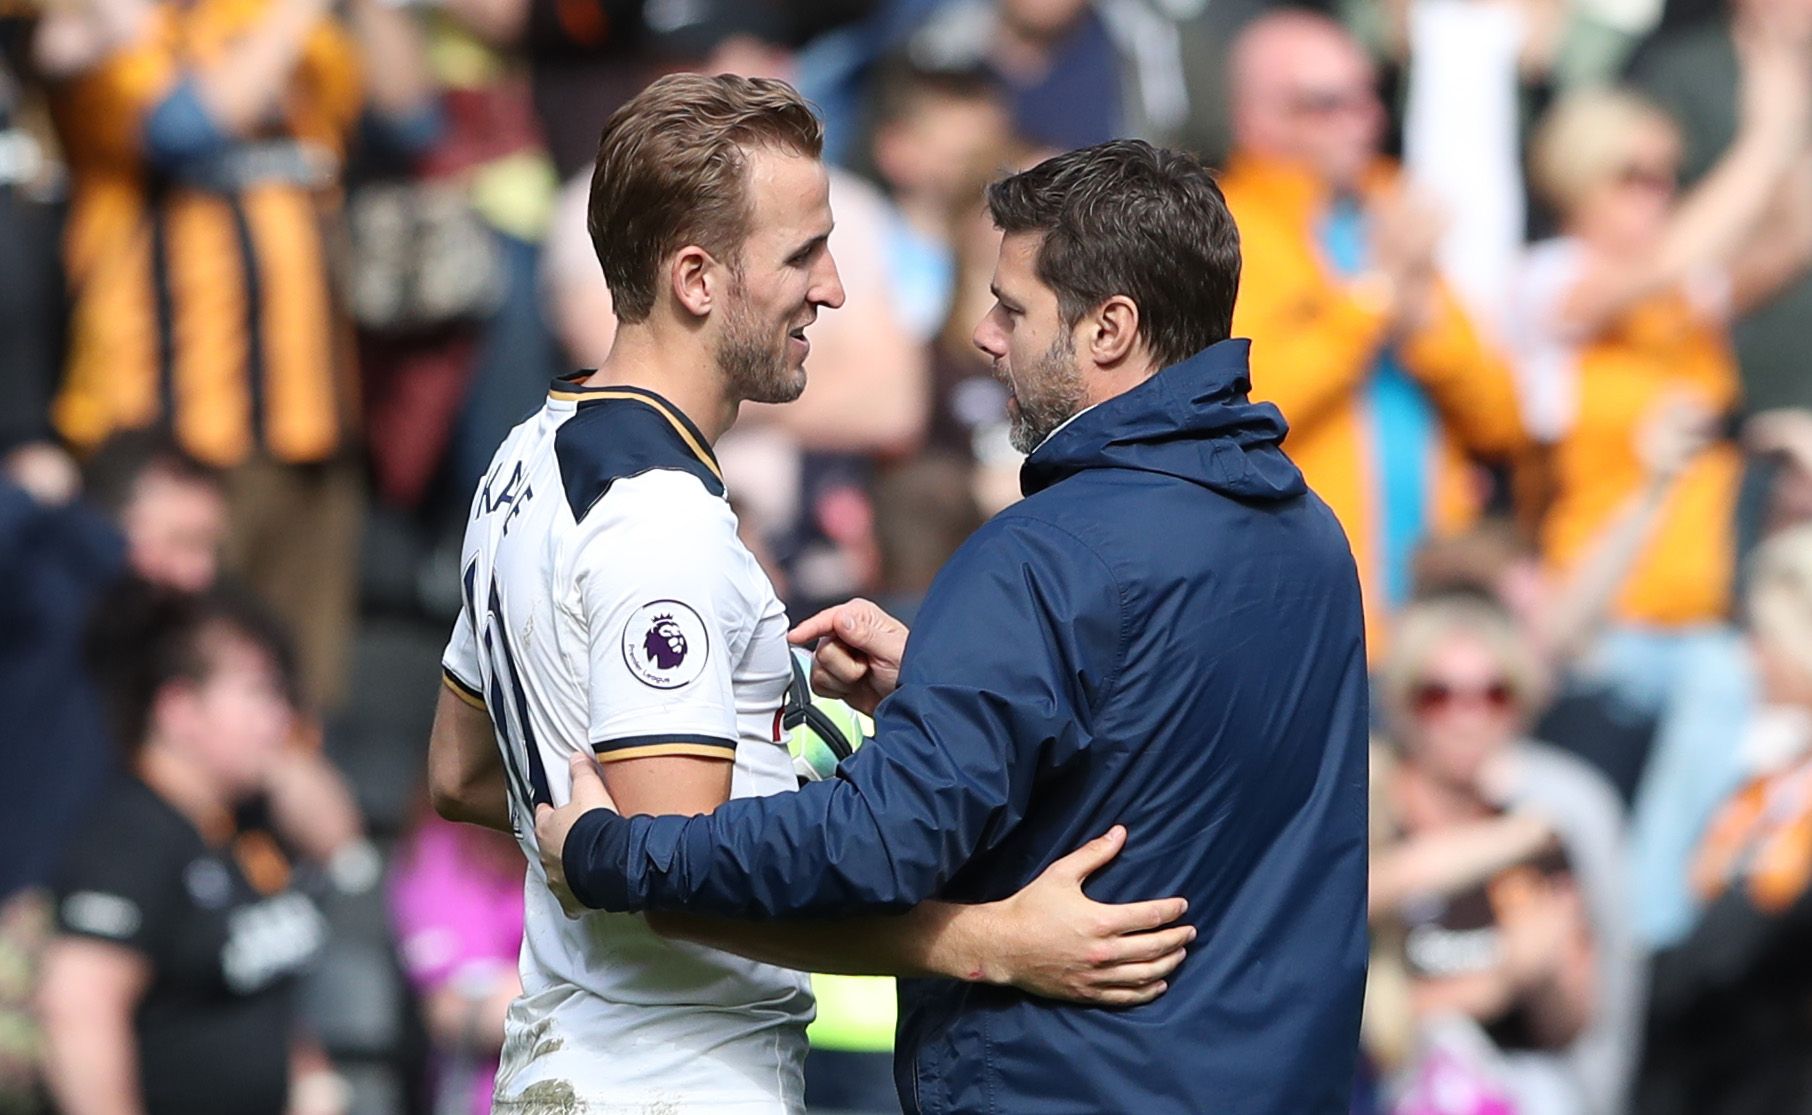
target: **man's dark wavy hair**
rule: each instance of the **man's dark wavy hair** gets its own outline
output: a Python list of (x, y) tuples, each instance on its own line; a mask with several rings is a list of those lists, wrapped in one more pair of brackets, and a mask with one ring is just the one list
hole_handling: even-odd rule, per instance
[(1037, 278), (1055, 291), (1066, 328), (1110, 297), (1124, 294), (1139, 307), (1139, 335), (1161, 367), (1175, 363), (1230, 336), (1241, 263), (1238, 231), (1221, 191), (1206, 166), (1193, 155), (1135, 140), (1117, 140), (1061, 154), (990, 185), (986, 199), (995, 224), (1005, 233), (1042, 232), (1036, 263)]

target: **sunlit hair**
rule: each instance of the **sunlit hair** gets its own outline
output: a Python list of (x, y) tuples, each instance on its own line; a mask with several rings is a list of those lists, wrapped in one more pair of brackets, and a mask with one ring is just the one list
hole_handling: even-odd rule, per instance
[(587, 225), (620, 322), (631, 325), (646, 320), (654, 308), (663, 263), (677, 250), (694, 244), (729, 266), (736, 267), (752, 216), (746, 169), (748, 152), (763, 147), (818, 159), (822, 152), (823, 125), (800, 95), (782, 80), (675, 73), (655, 81), (611, 116), (603, 131), (591, 185)]
[(1750, 560), (1750, 580), (1744, 606), (1752, 632), (1789, 655), (1799, 668), (1812, 675), (1812, 525), (1801, 525), (1777, 534), (1760, 546)]
[(1406, 721), (1412, 694), (1441, 650), (1457, 637), (1474, 640), (1488, 649), (1514, 691), (1519, 708), (1526, 712), (1539, 704), (1544, 683), (1539, 658), (1508, 612), (1493, 602), (1478, 596), (1456, 594), (1425, 599), (1409, 605), (1398, 616), (1385, 657), (1378, 672), (1378, 689), (1386, 715), (1394, 726)]
[(1629, 137), (1645, 126), (1659, 125), (1671, 131), (1677, 130), (1672, 118), (1659, 105), (1626, 88), (1586, 88), (1565, 95), (1540, 119), (1529, 145), (1530, 182), (1543, 200), (1563, 215), (1571, 212), (1590, 192), (1620, 172), (1631, 153)]

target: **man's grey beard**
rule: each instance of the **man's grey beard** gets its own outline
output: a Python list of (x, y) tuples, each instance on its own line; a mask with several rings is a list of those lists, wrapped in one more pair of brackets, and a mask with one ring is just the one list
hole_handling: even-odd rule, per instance
[(788, 365), (784, 339), (778, 351), (764, 339), (765, 331), (748, 310), (739, 285), (732, 292), (723, 335), (716, 352), (716, 361), (734, 399), (762, 403), (788, 403), (797, 399), (804, 389), (803, 377), (794, 375)]
[(1082, 410), (1086, 400), (1086, 391), (1080, 370), (1076, 365), (1073, 339), (1066, 330), (1032, 368), (1015, 377), (1013, 382), (1018, 412), (1010, 426), (1009, 437), (1013, 448), (1023, 454), (1030, 454), (1059, 427)]

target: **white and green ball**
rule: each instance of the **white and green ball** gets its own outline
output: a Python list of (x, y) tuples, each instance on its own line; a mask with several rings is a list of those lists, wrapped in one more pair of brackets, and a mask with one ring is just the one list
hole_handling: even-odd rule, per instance
[(809, 682), (811, 659), (806, 651), (795, 649), (792, 656), (792, 680), (788, 688), (782, 723), (785, 741), (800, 783), (823, 780), (834, 776), (838, 764), (861, 747), (873, 733), (873, 720), (843, 701), (813, 694)]

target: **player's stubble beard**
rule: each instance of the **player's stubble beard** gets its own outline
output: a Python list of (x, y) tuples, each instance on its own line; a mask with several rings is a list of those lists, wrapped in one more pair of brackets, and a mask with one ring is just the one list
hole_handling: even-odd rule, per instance
[(716, 361), (733, 399), (759, 403), (788, 403), (798, 399), (805, 386), (803, 371), (794, 372), (787, 358), (787, 335), (782, 333), (777, 346), (772, 339), (772, 332), (754, 314), (738, 276), (727, 304), (724, 328), (716, 350)]
[(1086, 399), (1086, 390), (1080, 368), (1076, 364), (1073, 336), (1066, 330), (1029, 369), (1008, 378), (1017, 406), (1010, 425), (1009, 438), (1014, 450), (1029, 455), (1055, 430), (1083, 409)]

